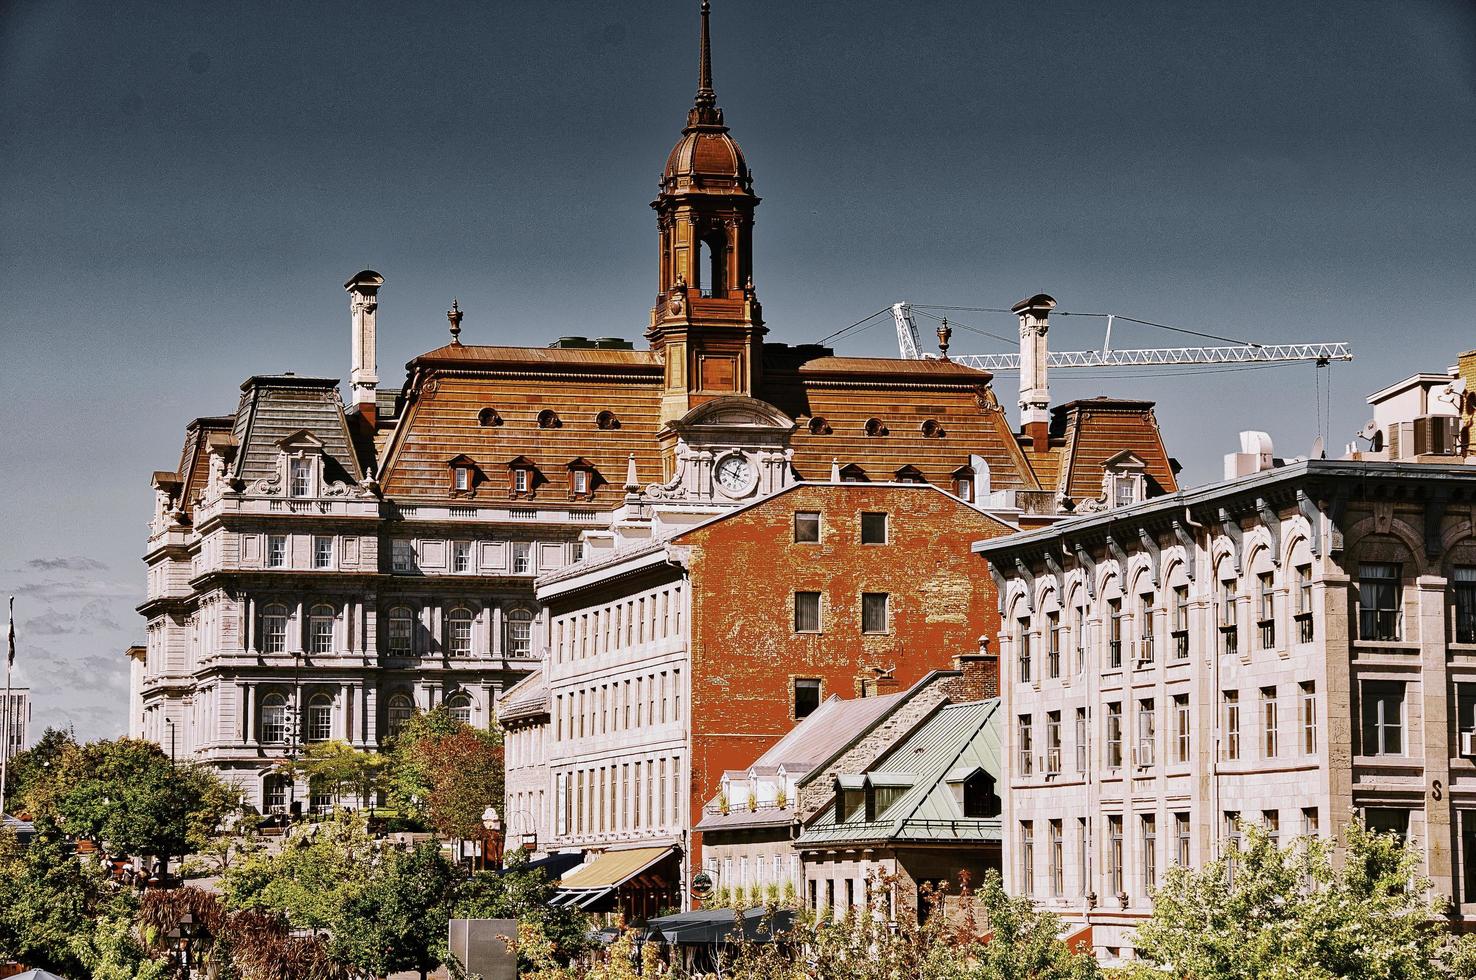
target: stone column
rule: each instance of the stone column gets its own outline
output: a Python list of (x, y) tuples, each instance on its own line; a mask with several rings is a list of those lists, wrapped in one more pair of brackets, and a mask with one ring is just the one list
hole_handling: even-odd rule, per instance
[[(1330, 563), (1322, 578), (1320, 588), (1314, 584), (1314, 629), (1322, 644), (1325, 664), (1323, 707), (1326, 721), (1327, 811), (1324, 815), (1330, 836), (1336, 839), (1353, 806), (1353, 762), (1357, 716), (1353, 689), (1350, 610), (1350, 578)], [(1333, 860), (1341, 865), (1341, 853), (1335, 853)]]
[(248, 682), (242, 685), (244, 697), (243, 712), (244, 725), (243, 742), (250, 747), (258, 744), (256, 717), (257, 713), (256, 698), (256, 689), (257, 685), (253, 682)]
[(1420, 684), (1422, 720), (1419, 743), (1413, 730), (1407, 733), (1409, 755), (1423, 755), (1424, 768), (1425, 830), (1423, 834), (1427, 865), (1426, 872), (1440, 893), (1453, 899), (1454, 821), (1450, 789), (1451, 733), (1454, 727), (1449, 716), (1454, 693), (1447, 676), (1446, 631), (1446, 578), (1436, 575), (1420, 575), (1415, 582), (1416, 621), (1407, 632), (1406, 639), (1418, 639), (1422, 671)]

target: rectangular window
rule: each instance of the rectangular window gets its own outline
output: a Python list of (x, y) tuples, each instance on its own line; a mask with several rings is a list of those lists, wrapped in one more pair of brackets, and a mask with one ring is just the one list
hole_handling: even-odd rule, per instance
[(269, 535), (267, 539), (267, 568), (281, 568), (286, 567), (286, 560), (287, 538), (282, 535)]
[(1090, 836), (1088, 819), (1083, 817), (1077, 819), (1077, 859), (1078, 889), (1081, 894), (1085, 895), (1093, 891), (1090, 870)]
[(1186, 764), (1190, 761), (1191, 743), (1191, 723), (1189, 699), (1188, 694), (1176, 694), (1173, 698), (1175, 721), (1175, 748), (1174, 761), (1179, 764)]
[(1122, 767), (1122, 717), (1121, 704), (1117, 702), (1108, 702), (1107, 707), (1106, 732), (1107, 756), (1107, 763), (1109, 768), (1116, 769)]
[(1403, 722), (1405, 683), (1397, 681), (1364, 681), (1361, 688), (1362, 726), (1362, 750), (1364, 755), (1404, 755)]
[(1301, 833), (1305, 836), (1314, 837), (1319, 835), (1320, 826), (1319, 811), (1317, 807), (1311, 807), (1301, 809), (1302, 820)]
[(794, 542), (799, 543), (818, 543), (820, 539), (820, 512), (795, 512), (794, 517)]
[(883, 512), (869, 512), (861, 514), (861, 544), (886, 544), (888, 540), (887, 514)]
[(1150, 767), (1155, 764), (1156, 744), (1156, 717), (1155, 704), (1152, 699), (1143, 699), (1138, 702), (1138, 734), (1136, 763), (1138, 767)]
[(1240, 811), (1224, 811), (1223, 855), (1227, 863), (1227, 886), (1233, 886), (1238, 864), (1242, 837), (1240, 825)]
[(811, 678), (796, 678), (793, 682), (794, 716), (796, 720), (804, 718), (812, 713), (819, 707), (821, 692), (821, 680)]
[(1300, 725), (1302, 737), (1301, 752), (1306, 755), (1315, 755), (1317, 751), (1317, 701), (1314, 681), (1307, 681), (1299, 684), (1300, 698)]
[(1025, 896), (1033, 896), (1035, 890), (1034, 875), (1034, 868), (1035, 860), (1033, 846), (1033, 821), (1021, 821), (1021, 893)]
[(1108, 816), (1109, 844), (1109, 876), (1114, 895), (1124, 892), (1124, 873), (1123, 818), (1119, 815)]
[(1455, 622), (1455, 643), (1476, 644), (1476, 567), (1456, 567), (1453, 573), (1453, 582)]
[(1151, 896), (1157, 887), (1157, 849), (1156, 816), (1151, 814), (1143, 814), (1140, 819), (1142, 854), (1142, 883), (1144, 896)]
[(1476, 809), (1459, 811), (1459, 824), (1462, 877), (1462, 893), (1459, 900), (1463, 903), (1476, 902)]
[(458, 541), (452, 543), (453, 555), (453, 572), (467, 572), (471, 570), (471, 542)]
[(512, 542), (512, 569), (514, 574), (530, 574), (532, 571), (531, 542)]
[(820, 592), (795, 592), (794, 597), (794, 628), (796, 632), (805, 633), (820, 633)]
[[(522, 468), (513, 470), (514, 482), (514, 490), (518, 493), (526, 493), (529, 486), (529, 471)], [(458, 484), (458, 489), (462, 488)], [(458, 473), (463, 472), (459, 470)]]
[(1108, 665), (1110, 669), (1119, 669), (1122, 665), (1122, 603), (1120, 599), (1114, 599), (1109, 602), (1109, 661)]
[(1312, 570), (1310, 565), (1300, 565), (1295, 568), (1297, 587), (1297, 611), (1295, 617), (1298, 643), (1309, 643), (1313, 641), (1314, 629), (1312, 579)]
[(315, 536), (313, 540), (313, 569), (331, 569), (333, 562), (333, 537)]
[(1401, 639), (1401, 597), (1400, 593), (1401, 571), (1399, 564), (1385, 563), (1362, 563), (1358, 568), (1359, 639), (1374, 641), (1396, 641)]
[(1052, 711), (1047, 713), (1046, 771), (1053, 774), (1061, 772), (1061, 715), (1059, 711)]
[(1064, 850), (1062, 821), (1058, 819), (1049, 820), (1049, 866), (1051, 895), (1058, 897), (1064, 895)]
[(1236, 760), (1240, 758), (1240, 714), (1239, 693), (1235, 691), (1224, 691), (1223, 698), (1225, 715), (1223, 756), (1228, 760)]
[(1155, 620), (1153, 607), (1154, 597), (1150, 594), (1144, 594), (1140, 599), (1140, 636), (1138, 658), (1140, 665), (1152, 665), (1155, 661)]
[(1264, 650), (1275, 649), (1276, 643), (1274, 608), (1273, 575), (1269, 572), (1258, 575), (1258, 623), (1261, 647)]
[(1273, 846), (1279, 847), (1280, 833), (1279, 810), (1263, 810), (1262, 815), (1262, 825), (1266, 830)]
[(1023, 776), (1033, 775), (1033, 731), (1032, 716), (1028, 714), (1019, 715), (1018, 722), (1019, 774)]
[(1016, 640), (1019, 668), (1018, 680), (1022, 683), (1030, 683), (1032, 679), (1032, 659), (1031, 641), (1028, 618), (1022, 617), (1017, 621)]
[(1083, 675), (1085, 670), (1086, 628), (1086, 610), (1084, 606), (1079, 606), (1074, 609), (1073, 642), (1075, 653), (1075, 665), (1077, 676)]
[(1219, 628), (1221, 640), (1221, 651), (1223, 655), (1238, 655), (1238, 621), (1235, 596), (1236, 583), (1234, 579), (1225, 579), (1220, 582), (1218, 605)]
[(1177, 866), (1188, 868), (1190, 864), (1192, 837), (1190, 818), (1190, 812), (1179, 812), (1174, 814), (1176, 839), (1175, 856)]
[(1363, 821), (1367, 830), (1378, 833), (1392, 834), (1405, 842), (1408, 838), (1410, 810), (1402, 808), (1382, 807), (1368, 807), (1364, 809)]
[(399, 572), (410, 571), (413, 567), (413, 552), (410, 540), (394, 540), (392, 544), (392, 570)]
[(888, 634), (888, 593), (862, 593), (862, 632), (866, 634)]
[(582, 495), (588, 493), (589, 479), (589, 474), (587, 470), (577, 469), (572, 471), (572, 489), (575, 494)]
[(1179, 586), (1174, 588), (1174, 602), (1172, 627), (1173, 655), (1176, 660), (1188, 659), (1189, 653), (1189, 591), (1187, 586)]
[(1271, 759), (1277, 757), (1279, 749), (1279, 726), (1277, 689), (1273, 686), (1260, 688), (1260, 701), (1262, 721), (1262, 758)]
[(1085, 707), (1077, 707), (1075, 721), (1075, 739), (1076, 769), (1078, 773), (1084, 773), (1088, 770), (1089, 756), (1088, 725), (1087, 712)]
[(1048, 663), (1048, 676), (1054, 680), (1060, 677), (1061, 656), (1060, 641), (1060, 619), (1059, 612), (1050, 612), (1047, 617), (1048, 627), (1047, 637), (1048, 641), (1047, 655)]
[(311, 480), (312, 470), (310, 460), (292, 460), (290, 466), (290, 481), (289, 494), (294, 497), (302, 497), (309, 496), (311, 492)]

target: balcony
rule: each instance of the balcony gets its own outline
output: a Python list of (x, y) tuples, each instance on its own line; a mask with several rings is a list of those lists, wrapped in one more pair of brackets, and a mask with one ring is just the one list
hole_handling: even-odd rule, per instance
[(1221, 642), (1221, 651), (1223, 655), (1232, 656), (1238, 654), (1238, 630), (1237, 626), (1220, 626)]
[(1313, 614), (1309, 611), (1296, 614), (1294, 620), (1296, 627), (1297, 643), (1312, 643), (1314, 638)]
[(1174, 658), (1177, 660), (1184, 660), (1189, 658), (1189, 634), (1187, 629), (1179, 629), (1172, 632), (1171, 637), (1173, 642)]
[(1264, 650), (1271, 650), (1276, 648), (1276, 632), (1274, 619), (1265, 619), (1257, 621), (1260, 635), (1260, 648)]

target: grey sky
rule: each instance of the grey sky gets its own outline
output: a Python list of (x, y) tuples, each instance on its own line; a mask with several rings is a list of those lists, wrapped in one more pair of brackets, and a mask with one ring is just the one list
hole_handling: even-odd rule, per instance
[[(234, 410), (240, 380), (254, 371), (346, 374), (349, 334), (343, 279), (366, 265), (382, 272), (380, 375), (394, 385), (405, 359), (444, 341), (444, 309), (459, 298), (468, 342), (542, 343), (562, 333), (640, 337), (655, 286), (655, 237), (648, 203), (695, 86), (696, 0), (491, 3), (50, 3), (0, 9), (0, 433), (9, 470), (0, 488), (0, 588), (18, 593), (21, 677), (35, 685), (36, 725), (73, 722), (84, 737), (121, 732), (127, 691), (122, 647), (139, 639), (149, 472), (175, 466), (186, 420)], [(1339, 448), (1366, 417), (1365, 394), (1414, 371), (1440, 369), (1475, 342), (1472, 229), (1476, 210), (1476, 13), (1463, 2), (1039, 2), (945, 3), (715, 0), (715, 88), (764, 198), (756, 225), (756, 281), (775, 340), (813, 341), (894, 301), (996, 307), (1047, 290), (1068, 310), (1116, 312), (1250, 340), (1350, 339), (1361, 360), (1334, 370), (1330, 448)], [(1055, 397), (1107, 393), (1155, 398), (1169, 447), (1195, 483), (1214, 477), (1239, 428), (1267, 428), (1283, 454), (1305, 453), (1317, 432), (1312, 367), (1180, 377), (1053, 378)], [(1100, 344), (1100, 320), (1061, 318), (1051, 328), (1057, 350)], [(841, 345), (846, 354), (896, 350), (886, 322)], [(1119, 324), (1117, 345), (1170, 343), (1175, 335)], [(1008, 336), (1009, 318), (959, 314), (965, 324)], [(961, 329), (954, 352), (1003, 348)], [(1003, 376), (1000, 400), (1012, 405), (1014, 377)]]

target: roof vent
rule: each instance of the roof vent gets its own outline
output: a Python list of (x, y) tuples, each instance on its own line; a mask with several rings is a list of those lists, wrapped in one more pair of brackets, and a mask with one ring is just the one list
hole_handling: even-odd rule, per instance
[(1247, 430), (1239, 433), (1241, 452), (1228, 454), (1224, 458), (1224, 479), (1230, 480), (1272, 469), (1274, 465), (1272, 440), (1268, 433), (1261, 431)]
[(586, 337), (580, 336), (562, 336), (548, 346), (554, 349), (591, 349), (597, 346), (595, 342)]

